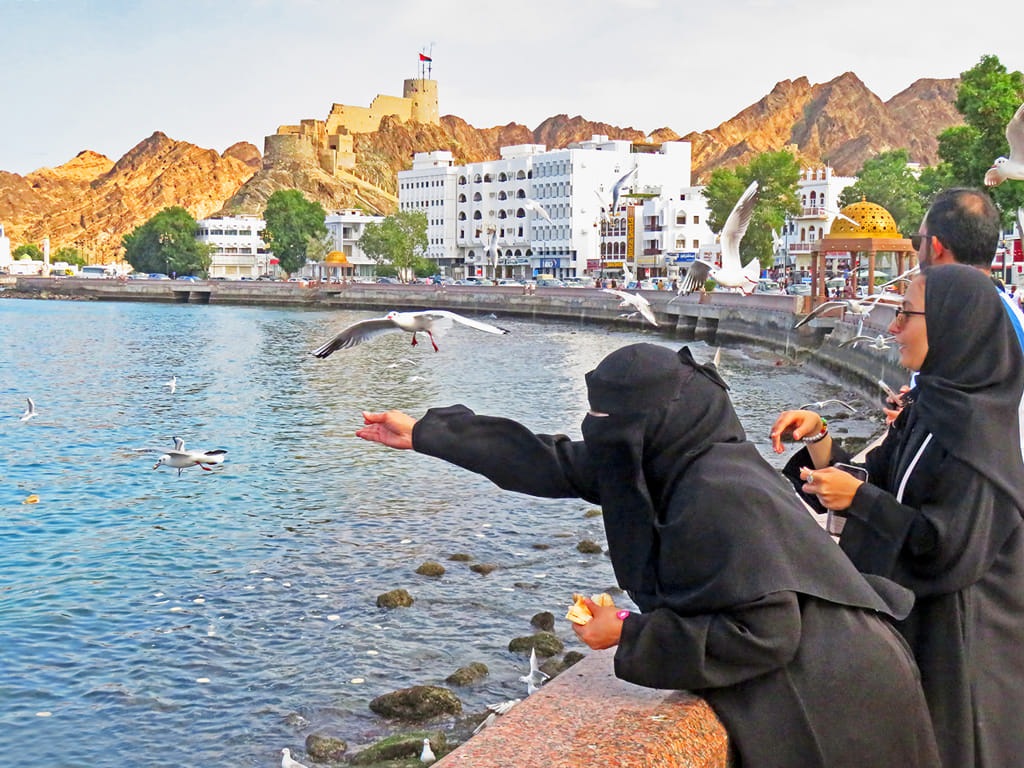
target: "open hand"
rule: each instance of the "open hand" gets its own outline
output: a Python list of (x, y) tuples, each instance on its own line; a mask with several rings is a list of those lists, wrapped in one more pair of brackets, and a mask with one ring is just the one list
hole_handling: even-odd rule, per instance
[(356, 431), (356, 436), (372, 442), (377, 442), (396, 449), (412, 449), (412, 431), (417, 420), (400, 411), (393, 410), (380, 413), (362, 412), (365, 427)]

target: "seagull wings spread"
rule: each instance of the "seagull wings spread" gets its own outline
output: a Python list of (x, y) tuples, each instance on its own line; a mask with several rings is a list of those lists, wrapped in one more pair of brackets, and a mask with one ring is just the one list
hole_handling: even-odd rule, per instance
[(315, 357), (325, 358), (337, 350), (351, 348), (383, 334), (403, 330), (390, 318), (375, 318), (367, 320), (360, 321), (344, 329), (326, 343), (312, 352)]
[(741, 241), (749, 225), (756, 202), (756, 194), (759, 186), (755, 179), (747, 188), (741, 196), (730, 213), (721, 232), (722, 268), (741, 270), (739, 247)]

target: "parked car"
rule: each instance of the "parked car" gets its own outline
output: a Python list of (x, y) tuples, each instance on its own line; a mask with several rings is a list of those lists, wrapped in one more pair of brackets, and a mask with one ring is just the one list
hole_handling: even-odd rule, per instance
[(376, 283), (379, 284), (400, 284), (400, 279), (393, 277), (383, 276), (377, 278)]
[(774, 280), (760, 280), (754, 290), (755, 293), (777, 294), (782, 295), (782, 290), (780, 284)]
[(515, 287), (520, 287), (524, 286), (524, 283), (518, 280), (513, 279), (509, 278), (498, 279), (497, 284), (498, 286)]
[(803, 283), (791, 284), (786, 289), (786, 293), (790, 295), (810, 295), (812, 291), (811, 285)]
[(564, 278), (563, 281), (567, 287), (589, 288), (593, 287), (594, 283), (593, 279), (581, 277), (571, 277), (569, 278)]
[(181, 281), (198, 281), (201, 279), (192, 275), (184, 275), (176, 277), (176, 280)]
[(148, 279), (163, 280), (168, 280), (172, 279), (167, 275), (162, 273), (151, 273), (148, 275)]
[(566, 284), (563, 280), (555, 278), (541, 278), (536, 281), (536, 287), (566, 287)]

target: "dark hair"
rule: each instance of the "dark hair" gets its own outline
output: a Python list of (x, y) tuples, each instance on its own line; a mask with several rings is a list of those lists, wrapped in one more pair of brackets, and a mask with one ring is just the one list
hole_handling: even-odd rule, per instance
[(936, 236), (943, 245), (951, 251), (956, 262), (976, 267), (989, 267), (994, 257), (1001, 231), (1000, 215), (989, 195), (982, 190), (971, 188), (953, 188), (941, 192), (934, 200), (925, 217), (925, 229), (929, 235)]

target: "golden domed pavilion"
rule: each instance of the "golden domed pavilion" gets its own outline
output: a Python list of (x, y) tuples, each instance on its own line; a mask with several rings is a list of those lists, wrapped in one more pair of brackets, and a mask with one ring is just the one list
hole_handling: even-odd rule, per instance
[(856, 274), (858, 269), (867, 268), (869, 292), (874, 292), (874, 279), (878, 254), (889, 254), (889, 265), (895, 268), (896, 274), (901, 274), (916, 264), (916, 253), (909, 239), (902, 237), (891, 214), (883, 206), (863, 200), (843, 208), (833, 221), (828, 234), (812, 246), (811, 254), (812, 290), (812, 299), (825, 295), (824, 285), (826, 262), (829, 258), (848, 257), (852, 273)]

